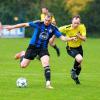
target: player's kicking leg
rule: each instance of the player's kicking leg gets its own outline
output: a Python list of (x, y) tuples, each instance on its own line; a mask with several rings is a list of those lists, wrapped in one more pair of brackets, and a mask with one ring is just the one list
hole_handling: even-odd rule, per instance
[(21, 57), (25, 55), (25, 51), (22, 51), (20, 52), (14, 55), (16, 56), (14, 57), (16, 60), (21, 58)]

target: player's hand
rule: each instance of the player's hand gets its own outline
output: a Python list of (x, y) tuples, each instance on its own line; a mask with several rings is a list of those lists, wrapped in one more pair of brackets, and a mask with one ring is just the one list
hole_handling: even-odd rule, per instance
[(13, 26), (9, 25), (5, 27), (3, 27), (9, 31), (13, 29)]
[(82, 36), (82, 34), (78, 33), (77, 33), (76, 37), (79, 38), (84, 41), (86, 40), (86, 36)]
[(78, 32), (76, 36), (79, 38), (81, 37), (81, 34), (79, 33)]
[(73, 41), (77, 41), (77, 37), (71, 37), (72, 42)]

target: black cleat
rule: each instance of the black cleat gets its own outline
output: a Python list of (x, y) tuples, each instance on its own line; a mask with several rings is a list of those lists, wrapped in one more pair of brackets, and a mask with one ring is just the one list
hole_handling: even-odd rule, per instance
[(79, 83), (80, 85), (80, 82), (78, 78), (78, 77), (74, 80), (78, 86)]
[(80, 84), (80, 82), (78, 78), (78, 74), (77, 76), (76, 71), (77, 70), (73, 69), (71, 71), (71, 77), (75, 82), (76, 84)]

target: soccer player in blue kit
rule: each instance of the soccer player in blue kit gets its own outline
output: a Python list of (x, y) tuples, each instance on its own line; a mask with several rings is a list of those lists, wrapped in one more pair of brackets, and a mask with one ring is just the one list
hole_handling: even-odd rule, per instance
[(42, 65), (44, 69), (44, 74), (46, 81), (46, 88), (50, 89), (54, 88), (51, 85), (51, 73), (50, 68), (49, 59), (48, 44), (51, 37), (52, 39), (53, 34), (54, 35), (59, 38), (63, 41), (67, 42), (66, 41), (74, 40), (77, 38), (75, 37), (68, 38), (62, 35), (57, 28), (58, 27), (55, 27), (52, 23), (51, 25), (52, 20), (52, 16), (49, 12), (46, 16), (44, 21), (30, 22), (26, 23), (22, 23), (15, 25), (10, 25), (5, 28), (9, 30), (22, 27), (30, 27), (34, 28), (34, 32), (31, 39), (28, 47), (26, 51), (24, 56), (21, 57), (21, 61), (20, 65), (22, 68), (26, 68), (29, 64), (31, 60), (32, 60), (38, 55), (40, 58)]

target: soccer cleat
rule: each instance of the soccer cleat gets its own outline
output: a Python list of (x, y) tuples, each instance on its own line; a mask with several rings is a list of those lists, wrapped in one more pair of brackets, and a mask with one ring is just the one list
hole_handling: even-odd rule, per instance
[(80, 84), (80, 82), (78, 78), (78, 74), (77, 76), (76, 71), (77, 70), (73, 69), (71, 71), (71, 77), (75, 82), (76, 84)]
[(57, 56), (60, 56), (60, 49), (58, 48), (56, 48)]
[(50, 81), (47, 81), (46, 84), (46, 88), (49, 89), (53, 89), (53, 88), (50, 83)]
[(77, 85), (81, 83), (80, 82), (78, 78), (78, 77), (74, 80)]
[(76, 73), (76, 70), (74, 69), (71, 70), (71, 75), (72, 79), (76, 79), (78, 77)]
[(55, 89), (50, 85), (49, 85), (45, 87), (48, 89)]
[(22, 51), (18, 53), (15, 55), (15, 58), (16, 60), (21, 58), (21, 56), (25, 55), (25, 51)]

